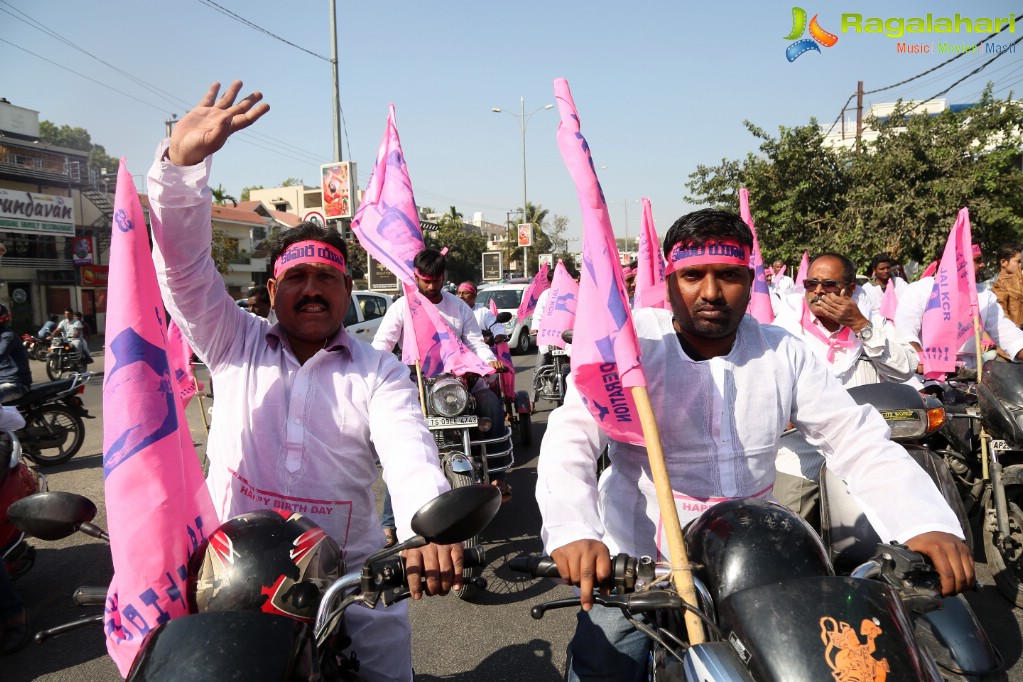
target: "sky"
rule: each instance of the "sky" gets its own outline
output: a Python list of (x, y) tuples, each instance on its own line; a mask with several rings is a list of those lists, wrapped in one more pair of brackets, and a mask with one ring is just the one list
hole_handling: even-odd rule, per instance
[[(477, 212), (497, 224), (523, 202), (523, 169), (520, 97), (525, 101), (527, 200), (568, 218), (568, 237), (580, 237), (579, 201), (556, 146), (557, 109), (542, 109), (553, 102), (553, 78), (568, 78), (618, 237), (639, 235), (642, 197), (650, 198), (659, 235), (689, 209), (685, 184), (695, 168), (758, 152), (758, 142), (742, 125), (746, 119), (770, 132), (816, 120), (830, 126), (861, 79), (867, 91), (890, 86), (941, 64), (950, 54), (898, 54), (897, 42), (973, 44), (984, 34), (908, 34), (900, 39), (842, 28), (844, 13), (887, 19), (932, 16), (1001, 17), (1019, 14), (1014, 32), (1006, 31), (993, 40), (1003, 45), (1023, 37), (1023, 2), (976, 0), (844, 0), (801, 4), (838, 43), (786, 60), (793, 25), (793, 2), (763, 1), (563, 2), (403, 1), (359, 3), (337, 0), (337, 20), (344, 159), (357, 161), (360, 187), (366, 186), (392, 103), (418, 205), (445, 212), (452, 204), (469, 219)], [(113, 156), (123, 156), (140, 184), (171, 114), (183, 115), (214, 81), (244, 80), (246, 91), (259, 89), (272, 110), (215, 156), (212, 181), (237, 197), (247, 185), (275, 186), (290, 177), (318, 187), (319, 164), (333, 159), (329, 0), (174, 0), (0, 0), (0, 96), (57, 124), (84, 128)], [(975, 102), (988, 80), (999, 97), (1023, 90), (1023, 43), (944, 95), (953, 103)], [(865, 97), (864, 104), (930, 98), (995, 55), (968, 54), (922, 78)]]

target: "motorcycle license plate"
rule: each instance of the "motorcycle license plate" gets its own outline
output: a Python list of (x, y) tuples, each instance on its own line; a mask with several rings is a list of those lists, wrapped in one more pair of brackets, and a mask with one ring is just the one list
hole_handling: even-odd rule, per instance
[(455, 417), (428, 417), (428, 424), (431, 429), (436, 428), (443, 428), (456, 426), (459, 427), (475, 427), (478, 423), (478, 418), (474, 415), (463, 415)]
[(1012, 449), (1009, 445), (1007, 441), (998, 439), (992, 439), (989, 444), (992, 450), (997, 451), (1008, 451)]
[(562, 350), (552, 350), (552, 357), (557, 356), (567, 356), (568, 354), (566, 351)]

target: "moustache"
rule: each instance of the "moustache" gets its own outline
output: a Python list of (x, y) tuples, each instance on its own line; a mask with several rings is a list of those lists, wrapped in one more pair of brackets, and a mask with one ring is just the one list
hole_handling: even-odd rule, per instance
[(297, 313), (304, 306), (311, 303), (322, 305), (327, 309), (331, 308), (329, 304), (323, 297), (317, 295), (313, 296), (304, 297), (295, 304), (294, 309)]
[(818, 303), (824, 300), (824, 295), (815, 295), (809, 300), (809, 304), (813, 304)]

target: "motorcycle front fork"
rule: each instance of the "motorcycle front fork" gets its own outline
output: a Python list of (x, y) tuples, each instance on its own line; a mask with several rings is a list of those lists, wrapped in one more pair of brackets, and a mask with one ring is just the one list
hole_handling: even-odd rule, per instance
[(998, 541), (1005, 553), (1012, 553), (1016, 548), (1012, 546), (1014, 542), (1009, 526), (1008, 509), (1002, 477), (1002, 466), (999, 461), (997, 452), (990, 446), (990, 438), (986, 432), (982, 430), (980, 436), (984, 478), (989, 481), (995, 521), (998, 532)]

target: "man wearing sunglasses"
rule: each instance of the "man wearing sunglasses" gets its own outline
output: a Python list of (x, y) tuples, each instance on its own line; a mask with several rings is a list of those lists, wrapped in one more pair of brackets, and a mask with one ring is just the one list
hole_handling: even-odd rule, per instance
[[(893, 325), (873, 309), (869, 299), (861, 294), (856, 296), (855, 267), (850, 259), (838, 253), (825, 253), (812, 260), (802, 288), (785, 297), (774, 323), (803, 340), (837, 380), (846, 388), (885, 381), (901, 383), (913, 378), (919, 359), (915, 349), (899, 338)], [(776, 465), (778, 474), (774, 490), (774, 497), (814, 525), (818, 522), (819, 490), (818, 481), (823, 454), (798, 456), (796, 452), (816, 452), (798, 431), (782, 438)]]

